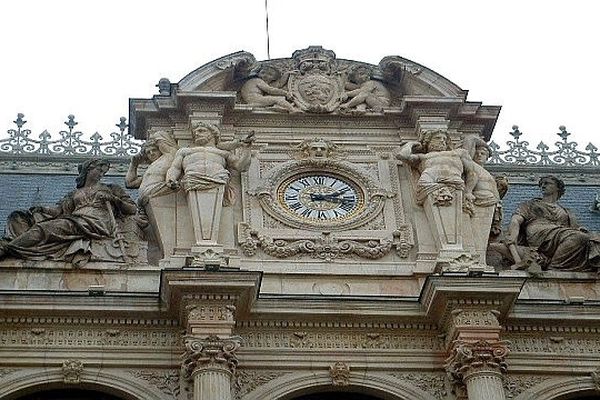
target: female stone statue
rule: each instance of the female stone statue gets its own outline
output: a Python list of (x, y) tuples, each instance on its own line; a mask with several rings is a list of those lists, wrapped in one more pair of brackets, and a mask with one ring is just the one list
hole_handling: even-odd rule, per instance
[(563, 181), (554, 176), (546, 176), (539, 179), (539, 184), (542, 194), (542, 198), (536, 198), (522, 203), (512, 217), (509, 227), (507, 238), (507, 243), (515, 260), (518, 264), (521, 260), (515, 244), (523, 245), (535, 249), (545, 259), (544, 266), (548, 269), (574, 271), (597, 270), (600, 265), (600, 239), (597, 235), (588, 233), (585, 229), (578, 226), (571, 212), (557, 203), (558, 199), (565, 193), (565, 186)]
[(44, 214), (47, 218), (26, 228), (10, 241), (0, 243), (0, 258), (8, 256), (33, 260), (42, 260), (46, 259), (68, 261), (75, 263), (87, 261), (91, 254), (91, 240), (117, 238), (116, 219), (135, 214), (137, 210), (134, 202), (121, 187), (99, 182), (109, 169), (109, 163), (99, 159), (90, 159), (79, 166), (79, 175), (76, 179), (76, 189), (64, 197), (56, 207), (35, 207), (30, 210), (32, 214)]

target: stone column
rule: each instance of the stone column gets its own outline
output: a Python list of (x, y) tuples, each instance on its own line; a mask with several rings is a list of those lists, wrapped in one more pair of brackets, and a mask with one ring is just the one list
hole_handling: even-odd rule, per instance
[(192, 335), (184, 337), (186, 350), (183, 356), (183, 367), (184, 373), (193, 383), (193, 400), (232, 400), (232, 381), (238, 361), (235, 353), (240, 345), (240, 337), (221, 338), (215, 335), (200, 339)]
[(494, 341), (483, 340), (477, 341), (470, 341), (456, 340), (453, 345), (451, 355), (448, 359), (446, 366), (449, 376), (458, 387), (462, 384), (466, 385), (467, 399), (472, 400), (505, 400), (502, 374), (506, 373), (507, 367), (505, 359), (509, 351), (507, 342), (498, 340)]

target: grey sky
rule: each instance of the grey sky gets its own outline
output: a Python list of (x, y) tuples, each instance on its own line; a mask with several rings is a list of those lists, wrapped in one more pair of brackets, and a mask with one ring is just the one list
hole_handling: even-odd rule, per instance
[[(541, 140), (554, 144), (559, 125), (564, 124), (583, 149), (589, 140), (599, 146), (595, 92), (600, 94), (600, 59), (596, 44), (600, 34), (595, 1), (497, 1), (339, 1), (309, 0), (297, 1), (269, 0), (271, 58), (290, 57), (294, 50), (317, 44), (335, 51), (339, 58), (359, 60), (376, 64), (386, 55), (400, 55), (436, 71), (470, 92), (468, 100), (504, 106), (492, 139), (503, 144), (512, 125), (517, 123), (534, 146)], [(23, 112), (35, 137), (46, 128), (55, 136), (69, 114), (76, 114), (79, 129), (86, 133), (114, 131), (120, 115), (127, 116), (128, 97), (151, 97), (157, 90), (154, 86), (163, 75), (175, 83), (192, 70), (214, 59), (239, 50), (250, 51), (259, 60), (266, 59), (264, 0), (183, 1), (128, 0), (93, 2), (69, 0), (11, 0), (0, 2), (0, 50), (3, 57), (0, 68), (4, 81), (4, 94), (0, 102), (0, 137), (5, 137), (18, 112)]]

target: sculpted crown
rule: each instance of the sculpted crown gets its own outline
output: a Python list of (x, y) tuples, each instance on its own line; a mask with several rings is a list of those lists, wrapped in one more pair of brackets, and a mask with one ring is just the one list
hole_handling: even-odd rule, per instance
[(334, 52), (330, 50), (323, 49), (322, 46), (310, 46), (306, 49), (296, 50), (291, 57), (295, 60), (296, 66), (300, 66), (302, 64), (306, 62), (322, 62), (329, 63), (336, 59), (336, 56)]

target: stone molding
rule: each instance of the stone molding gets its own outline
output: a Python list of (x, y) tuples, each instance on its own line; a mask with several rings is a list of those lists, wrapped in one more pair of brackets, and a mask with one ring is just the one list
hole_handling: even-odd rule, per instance
[(246, 394), (251, 392), (261, 386), (264, 385), (273, 380), (281, 377), (289, 372), (278, 370), (249, 370), (237, 369), (235, 376), (235, 381), (233, 385), (234, 389), (234, 399), (242, 399)]
[(185, 351), (183, 355), (183, 367), (184, 375), (188, 380), (196, 374), (204, 370), (213, 369), (217, 369), (230, 372), (234, 374), (239, 361), (236, 352), (239, 348), (241, 344), (241, 338), (237, 337), (221, 338), (215, 335), (209, 336), (203, 339), (189, 335), (184, 337)]
[(180, 371), (176, 370), (166, 370), (144, 369), (137, 370), (129, 370), (128, 372), (135, 377), (146, 381), (171, 398), (176, 399), (178, 398), (181, 391), (180, 380)]

